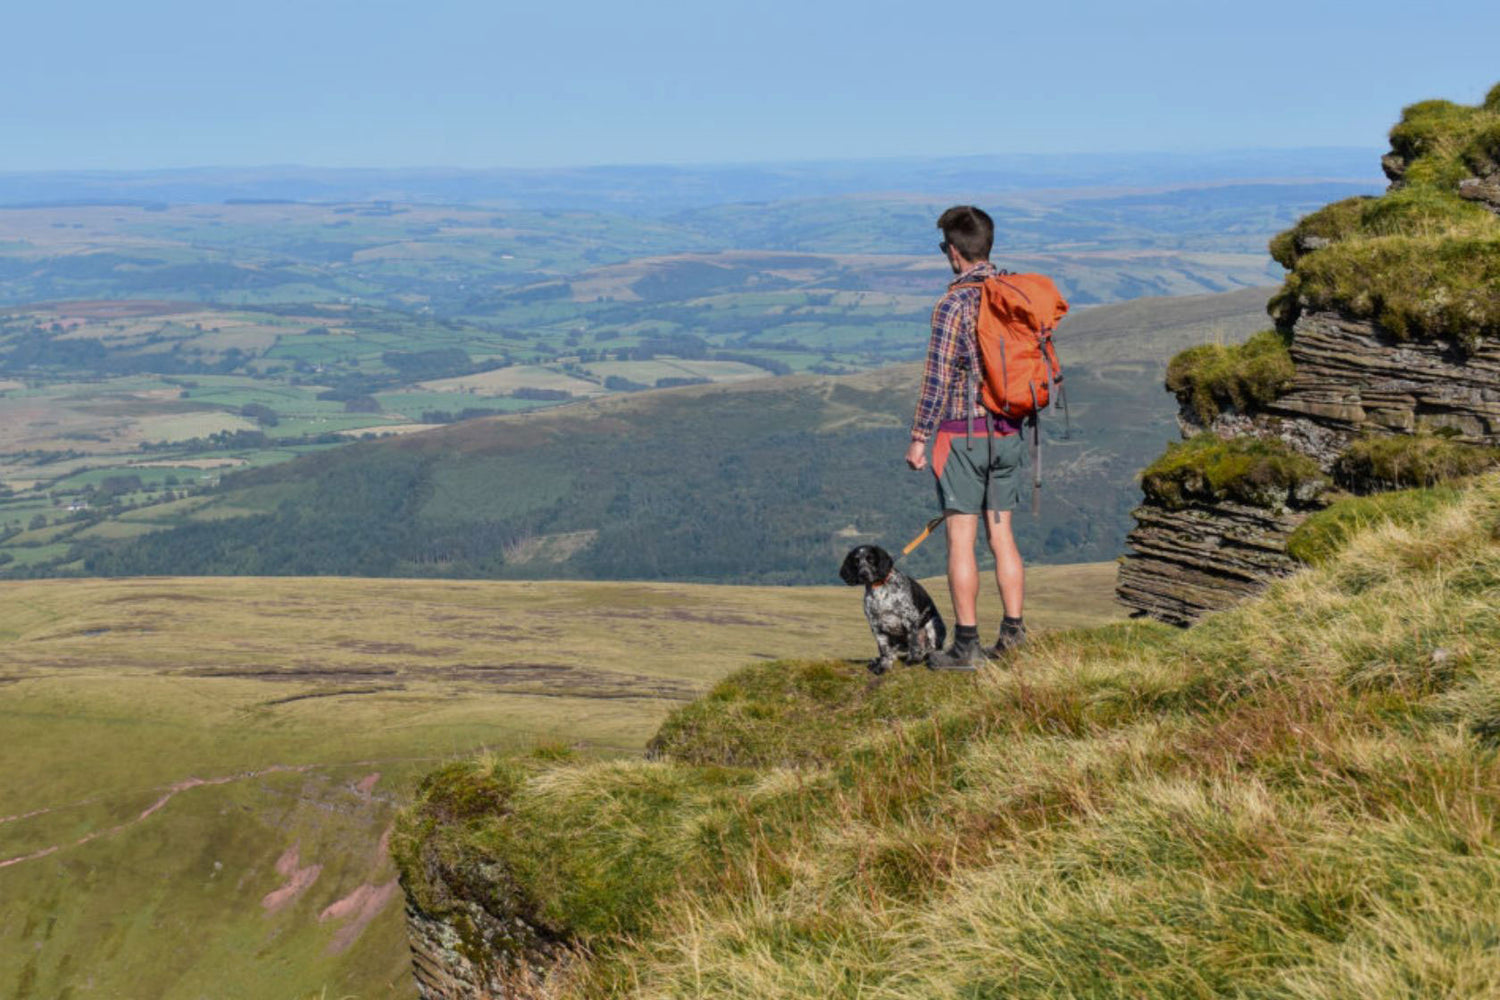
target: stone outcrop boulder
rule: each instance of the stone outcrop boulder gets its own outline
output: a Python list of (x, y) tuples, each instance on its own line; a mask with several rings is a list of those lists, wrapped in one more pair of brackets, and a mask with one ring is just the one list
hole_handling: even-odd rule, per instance
[(416, 907), (409, 892), (406, 919), (416, 987), (421, 1000), (538, 1000), (547, 995), (546, 984), (566, 967), (569, 952), (514, 917), (501, 920), (473, 901), (457, 902), (438, 917)]
[(1134, 611), (1174, 625), (1188, 626), (1204, 613), (1225, 609), (1260, 590), (1268, 579), (1290, 572), (1296, 565), (1286, 551), (1286, 539), (1305, 518), (1308, 511), (1274, 510), (1228, 501), (1216, 503), (1197, 503), (1177, 511), (1149, 504), (1136, 509), (1137, 526), (1128, 537), (1133, 553), (1122, 563), (1117, 582), (1117, 598)]
[(1317, 312), (1302, 315), (1296, 322), (1290, 352), (1297, 369), (1291, 389), (1266, 406), (1267, 413), (1303, 418), (1342, 433), (1375, 432), (1410, 433), (1415, 431), (1444, 429), (1471, 443), (1493, 443), (1500, 435), (1500, 344), (1484, 343), (1469, 357), (1448, 341), (1397, 341), (1385, 335), (1371, 321), (1350, 319), (1335, 313)]
[[(1272, 255), (1291, 270), (1287, 285), (1271, 306), (1285, 351), (1267, 364), (1267, 340), (1174, 360), (1168, 382), (1182, 404), (1179, 423), (1194, 456), (1213, 456), (1212, 441), (1256, 442), (1303, 457), (1325, 474), (1324, 489), (1223, 497), (1151, 489), (1163, 465), (1182, 483), (1193, 479), (1182, 467), (1187, 450), (1171, 451), (1145, 474), (1146, 496), (1119, 572), (1117, 596), (1131, 611), (1181, 626), (1237, 602), (1298, 565), (1287, 553), (1287, 538), (1309, 515), (1336, 497), (1335, 487), (1360, 492), (1419, 484), (1436, 468), (1461, 476), (1494, 459), (1500, 436), (1500, 226), (1473, 205), (1500, 216), (1500, 89), (1498, 85), (1482, 105), (1468, 107), (1435, 100), (1410, 106), (1391, 134), (1392, 150), (1380, 162), (1391, 186), (1382, 198), (1357, 198), (1331, 204), (1272, 241)], [(1371, 471), (1401, 435), (1413, 458), (1397, 470)], [(1221, 460), (1215, 474), (1222, 480), (1230, 466)], [(1400, 481), (1414, 467), (1416, 482)], [(1269, 391), (1266, 372), (1277, 373)]]

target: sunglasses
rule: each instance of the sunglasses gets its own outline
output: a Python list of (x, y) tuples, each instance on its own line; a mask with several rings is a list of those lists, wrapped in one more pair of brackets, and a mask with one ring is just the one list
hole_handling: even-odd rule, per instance
[(949, 252), (950, 246), (949, 242), (945, 240), (940, 242), (938, 246), (941, 253), (945, 255)]

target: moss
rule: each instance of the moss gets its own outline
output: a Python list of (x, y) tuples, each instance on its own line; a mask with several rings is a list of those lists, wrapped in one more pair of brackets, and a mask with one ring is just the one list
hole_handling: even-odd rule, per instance
[(1484, 238), (1389, 237), (1343, 242), (1301, 259), (1286, 284), (1302, 308), (1337, 310), (1353, 317), (1371, 320), (1397, 340), (1446, 339), (1465, 351), (1473, 351), (1483, 339), (1500, 335), (1500, 266), (1500, 229)]
[(1500, 161), (1500, 109), (1492, 105), (1466, 106), (1447, 101), (1426, 101), (1408, 107), (1390, 134), (1392, 150), (1404, 163), (1401, 183), (1380, 198), (1342, 200), (1308, 216), (1270, 242), (1273, 257), (1292, 272), (1271, 307), (1279, 327), (1290, 328), (1303, 308), (1330, 309), (1375, 322), (1397, 339), (1445, 339), (1471, 351), (1479, 341), (1500, 331), (1500, 297), (1492, 293), (1500, 274), (1500, 218), (1458, 196), (1458, 183), (1476, 172), (1487, 173)]
[(1269, 248), (1272, 257), (1285, 268), (1292, 269), (1298, 258), (1311, 247), (1327, 242), (1336, 242), (1360, 233), (1363, 209), (1374, 199), (1366, 196), (1360, 196), (1332, 203), (1302, 218), (1292, 229), (1282, 232), (1271, 240)]
[(1231, 500), (1274, 509), (1298, 502), (1310, 502), (1327, 486), (1316, 463), (1277, 440), (1245, 438), (1222, 439), (1205, 432), (1185, 442), (1170, 444), (1165, 454), (1142, 473), (1142, 485), (1147, 497), (1169, 508), (1181, 508), (1194, 501), (1211, 502)]
[(1429, 434), (1409, 435), (1378, 435), (1356, 439), (1342, 451), (1332, 467), (1335, 479), (1341, 487), (1357, 494), (1411, 487), (1428, 487), (1462, 477), (1474, 475), (1500, 463), (1500, 449), (1463, 443), (1444, 436)]
[(1496, 121), (1478, 132), (1465, 148), (1463, 154), (1465, 165), (1477, 174), (1488, 174), (1500, 168), (1500, 121)]
[(1484, 107), (1471, 107), (1444, 100), (1429, 100), (1412, 105), (1405, 109), (1401, 120), (1390, 132), (1391, 149), (1409, 163), (1404, 178), (1405, 183), (1452, 189), (1467, 173), (1460, 154), (1473, 135), (1493, 119), (1493, 112)]
[(935, 699), (942, 700), (961, 678), (897, 671), (875, 686), (864, 666), (845, 661), (795, 663), (775, 662), (744, 668), (718, 684), (704, 698), (672, 713), (649, 744), (650, 754), (686, 763), (734, 766), (816, 766), (840, 756), (852, 734), (874, 719), (893, 720), (923, 717)]
[(1451, 194), (1428, 187), (1406, 187), (1391, 192), (1380, 198), (1366, 201), (1359, 211), (1357, 236), (1364, 237), (1406, 236), (1425, 237), (1493, 236), (1500, 232), (1493, 216), (1482, 208)]
[(1294, 369), (1285, 338), (1275, 330), (1267, 330), (1254, 335), (1242, 344), (1234, 346), (1207, 344), (1188, 349), (1174, 357), (1167, 367), (1166, 388), (1206, 426), (1222, 411), (1244, 412), (1273, 400), (1290, 385)]
[(1310, 516), (1288, 537), (1287, 550), (1293, 558), (1310, 565), (1321, 565), (1341, 551), (1352, 537), (1376, 524), (1391, 523), (1406, 525), (1420, 523), (1436, 511), (1455, 502), (1461, 491), (1451, 487), (1436, 488), (1391, 491), (1370, 496), (1345, 498)]

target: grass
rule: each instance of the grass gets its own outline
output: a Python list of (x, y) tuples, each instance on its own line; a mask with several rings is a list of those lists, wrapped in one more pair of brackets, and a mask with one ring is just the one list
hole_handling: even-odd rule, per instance
[(1237, 345), (1205, 344), (1190, 348), (1175, 356), (1168, 365), (1165, 382), (1168, 390), (1207, 427), (1221, 411), (1242, 412), (1271, 401), (1290, 385), (1295, 370), (1284, 337), (1275, 330), (1265, 330)]
[(1367, 496), (1347, 497), (1311, 515), (1294, 530), (1288, 539), (1287, 550), (1293, 558), (1310, 565), (1320, 565), (1342, 551), (1354, 537), (1363, 532), (1386, 524), (1405, 527), (1421, 523), (1443, 508), (1453, 505), (1462, 495), (1456, 487), (1446, 486), (1429, 488), (1392, 490)]
[(1165, 453), (1142, 472), (1142, 486), (1147, 498), (1175, 510), (1196, 501), (1214, 503), (1229, 499), (1259, 507), (1278, 508), (1311, 502), (1328, 484), (1314, 461), (1275, 439), (1236, 438), (1224, 439), (1207, 432), (1180, 443), (1170, 443)]
[(1446, 101), (1426, 101), (1408, 107), (1390, 134), (1392, 150), (1404, 166), (1397, 187), (1378, 198), (1354, 198), (1334, 203), (1308, 216), (1270, 242), (1271, 255), (1291, 272), (1273, 310), (1282, 326), (1288, 328), (1302, 309), (1331, 310), (1373, 321), (1397, 341), (1442, 339), (1471, 353), (1482, 340), (1500, 335), (1500, 300), (1492, 292), (1500, 278), (1500, 218), (1458, 196), (1458, 183), (1475, 172), (1493, 169), (1500, 146), (1500, 112), (1490, 103), (1470, 107)]
[[(1500, 618), (1495, 609), (1500, 576), (1500, 480), (1490, 477), (1472, 489), (1435, 495), (1411, 524), (1384, 523), (1360, 532), (1321, 566), (1275, 583), (1263, 597), (1184, 631), (1134, 623), (1048, 637), (1004, 666), (962, 679), (901, 670), (875, 686), (834, 664), (750, 668), (668, 722), (664, 760), (608, 763), (481, 760), (454, 766), (432, 781), (395, 841), (404, 878), (417, 899), (442, 907), (431, 861), (504, 879), (537, 919), (589, 957), (552, 982), (550, 997), (1123, 997), (1244, 996), (1298, 1000), (1400, 996), (1487, 996), (1499, 991), (1492, 893), (1500, 874), (1500, 774), (1493, 765), (1500, 724)], [(803, 746), (801, 759), (708, 763), (736, 744), (750, 710), (779, 746)], [(475, 804), (454, 824), (438, 815), (455, 794)], [(831, 741), (820, 729), (849, 727)]]
[[(781, 656), (870, 656), (874, 646), (850, 588), (730, 588), (670, 584), (480, 583), (396, 580), (160, 579), (0, 582), (0, 862), (57, 847), (54, 853), (0, 867), (0, 964), (0, 995), (10, 997), (25, 980), (33, 998), (83, 994), (86, 982), (101, 996), (316, 996), (413, 996), (399, 900), (391, 894), (357, 935), (354, 919), (320, 915), (362, 887), (388, 887), (395, 874), (380, 841), (425, 772), (480, 750), (562, 746), (584, 759), (635, 757), (665, 715), (740, 665)], [(1111, 564), (1033, 569), (1030, 581), (1037, 623), (1059, 629), (1113, 618)], [(261, 900), (289, 882), (276, 863), (295, 844), (300, 868), (322, 866), (312, 885), (273, 912)]]
[(1436, 434), (1419, 433), (1410, 435), (1384, 435), (1359, 437), (1346, 446), (1335, 461), (1332, 472), (1340, 487), (1359, 493), (1414, 487), (1426, 487), (1482, 472), (1500, 462), (1500, 449), (1461, 442)]

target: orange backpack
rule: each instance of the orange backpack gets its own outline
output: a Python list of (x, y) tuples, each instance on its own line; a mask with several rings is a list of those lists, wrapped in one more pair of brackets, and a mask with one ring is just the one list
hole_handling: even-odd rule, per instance
[[(1058, 391), (1066, 419), (1067, 407), (1062, 388), (1062, 373), (1052, 342), (1053, 329), (1070, 308), (1048, 276), (1037, 274), (1015, 274), (1002, 271), (982, 279), (974, 342), (982, 371), (971, 374), (971, 394), (976, 375), (980, 386), (979, 400), (987, 410), (1017, 423), (1030, 422), (1033, 481), (1031, 505), (1033, 513), (1040, 513), (1041, 443), (1037, 415), (1050, 404), (1054, 390)], [(1064, 436), (1070, 436), (1070, 425)]]
[(1069, 309), (1051, 279), (1041, 274), (1012, 274), (1001, 272), (982, 281), (975, 338), (982, 369), (981, 401), (985, 408), (1018, 423), (1033, 417), (1050, 404), (1054, 388), (1063, 381), (1052, 340), (1053, 328)]

